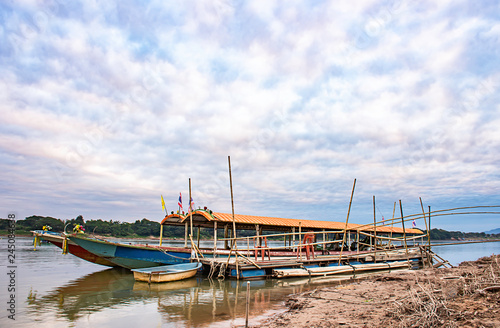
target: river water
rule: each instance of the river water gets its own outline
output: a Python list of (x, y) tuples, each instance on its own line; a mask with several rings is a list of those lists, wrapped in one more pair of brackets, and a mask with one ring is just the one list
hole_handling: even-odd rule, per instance
[[(245, 324), (245, 315), (247, 282), (231, 280), (210, 280), (200, 276), (177, 282), (162, 284), (151, 284), (135, 282), (131, 272), (123, 269), (110, 269), (84, 261), (72, 255), (62, 255), (60, 249), (50, 244), (44, 244), (33, 251), (32, 238), (24, 237), (15, 237), (15, 260), (9, 264), (8, 238), (3, 235), (0, 239), (0, 262), (3, 268), (0, 277), (0, 327), (127, 327), (131, 326), (150, 327), (228, 327)], [(284, 298), (288, 295), (339, 282), (339, 278), (328, 277), (312, 280), (306, 279), (262, 280), (250, 282), (250, 323), (254, 324), (266, 316), (282, 310)], [(475, 260), (480, 257), (500, 253), (500, 242), (492, 243), (445, 246), (433, 247), (435, 252), (455, 265), (466, 260)], [(9, 307), (15, 310), (14, 320), (9, 318)], [(15, 306), (11, 306), (10, 295), (14, 295)]]

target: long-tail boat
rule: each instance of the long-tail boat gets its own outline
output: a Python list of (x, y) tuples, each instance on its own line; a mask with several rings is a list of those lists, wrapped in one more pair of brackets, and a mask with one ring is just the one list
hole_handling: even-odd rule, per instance
[(130, 269), (167, 265), (186, 263), (190, 262), (191, 256), (191, 248), (167, 247), (162, 247), (154, 245), (129, 244), (113, 242), (97, 238), (92, 238), (79, 234), (73, 234), (68, 236), (70, 240), (82, 248), (95, 255), (115, 264), (116, 265)]
[[(319, 255), (347, 256), (354, 254), (363, 257), (363, 261), (368, 261), (369, 256), (364, 256), (364, 251), (345, 248), (344, 250), (328, 249), (328, 246), (339, 244), (338, 236), (343, 232), (344, 224), (338, 222), (307, 220), (288, 219), (242, 215), (235, 215), (234, 221), (238, 230), (245, 230), (256, 229), (256, 236), (250, 237), (244, 241), (246, 247), (238, 246), (238, 250), (230, 248), (227, 237), (224, 241), (226, 245), (222, 247), (217, 245), (217, 229), (223, 229), (226, 238), (233, 219), (230, 214), (214, 213), (208, 210), (195, 210), (188, 216), (173, 214), (166, 216), (160, 225), (186, 226), (186, 236), (190, 226), (198, 229), (213, 227), (214, 231), (214, 247), (200, 249), (198, 236), (198, 246), (191, 236), (190, 248), (186, 237), (184, 247), (173, 247), (163, 246), (160, 237), (160, 245), (134, 244), (119, 243), (97, 238), (91, 238), (82, 234), (68, 235), (69, 240), (97, 256), (122, 267), (133, 269), (184, 263), (189, 262), (192, 255), (203, 257), (226, 256), (239, 256), (260, 258), (268, 260), (279, 258), (290, 260), (297, 260), (302, 258), (313, 259)], [(278, 231), (290, 231), (282, 234), (285, 239), (285, 245), (280, 247), (272, 247), (267, 244), (267, 237), (262, 234), (263, 230)], [(368, 232), (374, 228), (364, 227), (360, 229), (360, 225), (354, 224), (349, 224), (346, 230), (352, 233), (359, 233)], [(403, 229), (392, 227), (379, 227), (377, 233), (400, 233)], [(314, 244), (314, 240), (318, 234), (323, 236), (323, 242)], [(406, 229), (407, 233), (422, 234), (419, 229)]]
[(87, 250), (70, 240), (63, 234), (50, 231), (39, 230), (35, 230), (31, 231), (36, 238), (47, 241), (62, 249), (65, 254), (67, 252), (84, 260), (97, 264), (110, 267), (120, 266)]

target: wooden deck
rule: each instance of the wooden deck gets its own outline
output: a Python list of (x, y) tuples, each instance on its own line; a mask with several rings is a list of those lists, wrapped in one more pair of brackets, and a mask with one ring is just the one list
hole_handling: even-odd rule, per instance
[[(301, 258), (294, 257), (274, 256), (269, 260), (264, 260), (240, 256), (227, 258), (227, 256), (215, 258), (211, 257), (200, 258), (199, 260), (203, 265), (203, 270), (210, 278), (219, 277), (238, 279), (266, 279), (278, 276), (275, 271), (278, 269), (299, 269), (308, 268), (312, 271), (320, 271), (323, 269), (311, 269), (314, 268), (323, 268), (337, 266), (339, 262), (339, 255), (319, 255), (308, 259), (304, 256)], [(373, 254), (350, 252), (352, 254), (342, 254), (341, 264), (349, 266), (350, 265), (379, 264), (405, 261), (411, 267), (418, 267), (422, 262), (422, 255), (418, 250), (414, 249), (407, 256), (404, 250), (395, 250)], [(375, 265), (372, 270), (383, 268)]]

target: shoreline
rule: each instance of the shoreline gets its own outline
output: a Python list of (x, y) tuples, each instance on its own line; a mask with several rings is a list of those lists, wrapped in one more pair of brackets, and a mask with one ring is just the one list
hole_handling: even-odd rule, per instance
[(251, 325), (251, 327), (265, 326), (270, 328), (285, 327), (362, 327), (396, 327), (496, 327), (500, 326), (500, 255), (493, 255), (473, 261), (460, 263), (459, 267), (436, 269), (428, 268), (415, 271), (405, 271), (374, 275), (359, 281), (344, 285), (323, 287), (302, 293), (288, 296), (285, 300), (285, 310)]

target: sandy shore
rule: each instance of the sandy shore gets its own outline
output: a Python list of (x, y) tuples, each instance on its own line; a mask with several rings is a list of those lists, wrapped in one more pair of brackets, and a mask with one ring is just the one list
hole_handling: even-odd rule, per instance
[(500, 327), (500, 255), (495, 255), (472, 262), (463, 262), (457, 267), (449, 269), (429, 269), (374, 275), (365, 280), (345, 285), (326, 287), (291, 296), (285, 301), (288, 310), (259, 323), (259, 327), (309, 327), (441, 327)]

